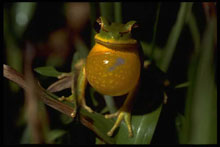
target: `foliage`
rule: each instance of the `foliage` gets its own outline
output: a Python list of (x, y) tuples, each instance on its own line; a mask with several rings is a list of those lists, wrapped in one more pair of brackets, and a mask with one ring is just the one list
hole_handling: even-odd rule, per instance
[[(161, 38), (166, 41), (164, 46), (158, 40), (166, 30), (161, 30), (163, 23), (161, 16), (166, 6), (164, 3), (159, 3), (155, 6), (154, 15), (154, 20), (151, 27), (141, 25), (142, 29), (139, 33), (140, 40), (140, 44), (143, 50), (143, 57), (146, 63), (146, 59), (150, 59), (153, 64), (149, 69), (144, 69), (143, 74), (142, 85), (136, 99), (132, 113), (132, 127), (134, 136), (129, 139), (127, 128), (123, 121), (112, 137), (107, 136), (107, 132), (111, 129), (116, 119), (105, 119), (103, 114), (115, 112), (118, 108), (119, 101), (112, 97), (98, 94), (90, 85), (86, 93), (87, 102), (96, 112), (90, 113), (83, 109), (78, 109), (77, 116), (73, 119), (66, 114), (67, 110), (62, 113), (58, 113), (37, 100), (36, 108), (39, 112), (37, 113), (41, 119), (38, 123), (45, 127), (40, 128), (44, 141), (39, 143), (69, 144), (74, 143), (86, 144), (86, 142), (99, 144), (156, 144), (161, 143), (157, 137), (164, 133), (160, 125), (167, 120), (162, 120), (161, 116), (166, 109), (170, 106), (169, 112), (164, 116), (167, 116), (175, 110), (175, 115), (171, 117), (175, 122), (174, 126), (178, 138), (175, 142), (182, 144), (217, 144), (217, 104), (216, 66), (216, 49), (217, 39), (216, 35), (217, 27), (215, 3), (200, 3), (200, 4), (181, 2), (177, 10), (177, 14), (172, 25), (171, 25), (166, 37)], [(40, 97), (43, 95), (48, 98), (48, 102), (52, 102), (62, 104), (58, 111), (64, 107), (70, 111), (76, 106), (67, 101), (59, 102), (59, 97), (63, 95), (68, 96), (71, 90), (62, 92), (59, 91), (67, 88), (71, 88), (74, 79), (70, 78), (60, 79), (54, 83), (53, 79), (70, 70), (77, 79), (77, 71), (81, 61), (85, 59), (94, 44), (94, 33), (93, 25), (97, 17), (101, 15), (105, 17), (110, 21), (120, 22), (124, 22), (125, 18), (134, 19), (138, 13), (134, 13), (134, 16), (128, 16), (122, 12), (129, 13), (125, 9), (128, 4), (120, 2), (91, 2), (90, 4), (72, 3), (66, 3), (73, 7), (72, 9), (83, 7), (81, 10), (91, 9), (86, 20), (86, 12), (78, 12), (79, 15), (74, 15), (75, 19), (81, 16), (82, 20), (71, 26), (70, 20), (67, 20), (67, 25), (62, 29), (60, 34), (71, 34), (64, 37), (58, 35), (54, 42), (34, 40), (34, 37), (28, 33), (36, 18), (35, 14), (39, 13), (38, 3), (17, 3), (4, 5), (4, 39), (6, 59), (3, 61), (20, 72), (24, 70), (26, 80), (31, 82), (31, 77), (35, 76), (43, 86), (33, 90), (33, 97)], [(19, 143), (23, 144), (34, 143), (34, 134), (28, 112), (28, 107), (25, 103), (20, 109), (18, 128), (23, 127), (21, 135), (19, 137)], [(26, 65), (28, 65), (26, 58), (22, 59), (22, 52), (21, 48), (29, 49), (27, 42), (34, 46), (36, 58), (32, 61), (35, 73), (27, 78), (28, 72)], [(68, 63), (61, 67), (54, 62), (54, 66), (46, 66), (48, 48), (56, 49), (56, 47), (61, 48), (59, 60), (63, 58)], [(184, 62), (187, 62), (186, 68), (182, 68), (181, 62), (175, 58), (182, 58), (180, 53), (184, 52), (181, 46), (181, 40), (183, 40), (186, 48)], [(152, 41), (148, 41), (143, 35), (148, 28), (152, 30)], [(197, 11), (205, 9), (205, 14), (201, 14), (207, 21), (198, 18)], [(174, 68), (185, 71), (180, 76), (171, 70)], [(165, 92), (168, 96), (167, 104), (163, 105), (163, 99)], [(12, 89), (16, 96), (19, 90), (11, 85), (9, 91)], [(187, 77), (182, 82), (178, 81), (178, 76)], [(170, 86), (163, 86), (168, 76)], [(41, 54), (46, 57), (43, 62), (39, 63), (42, 58)], [(62, 13), (68, 15), (64, 9), (59, 9)], [(86, 139), (76, 139), (80, 135)], [(26, 93), (25, 101), (29, 100)], [(206, 11), (208, 5), (211, 11)], [(24, 18), (24, 23), (18, 20)], [(139, 19), (141, 23), (146, 20)], [(191, 37), (186, 38), (186, 33)], [(50, 85), (46, 90), (45, 85)], [(82, 125), (89, 129), (83, 129)], [(170, 107), (173, 102), (175, 106)], [(67, 42), (64, 38), (69, 38)], [(85, 35), (82, 33), (85, 29)], [(24, 67), (21, 66), (24, 61)], [(13, 26), (11, 22), (15, 22)], [(41, 92), (41, 96), (37, 91)], [(174, 108), (178, 106), (182, 108)], [(52, 38), (56, 35), (51, 35)], [(70, 49), (75, 51), (68, 51)]]

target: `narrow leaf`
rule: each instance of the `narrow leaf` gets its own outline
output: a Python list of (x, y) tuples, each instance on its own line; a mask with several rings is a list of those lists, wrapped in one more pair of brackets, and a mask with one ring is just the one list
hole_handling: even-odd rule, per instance
[(132, 118), (132, 122), (133, 132), (134, 136), (131, 138), (129, 138), (127, 134), (128, 134), (127, 126), (123, 122), (121, 126), (122, 126), (117, 135), (117, 144), (150, 144), (152, 138), (158, 121), (162, 107), (162, 105), (160, 105), (155, 111), (142, 115), (133, 115)]
[(168, 38), (164, 51), (164, 53), (159, 64), (160, 69), (166, 72), (172, 59), (172, 57), (176, 47), (180, 34), (185, 22), (187, 15), (187, 14), (191, 12), (192, 3), (188, 3), (182, 2), (178, 14), (177, 19), (174, 26), (173, 27)]
[(46, 66), (44, 67), (38, 67), (34, 69), (36, 72), (42, 75), (50, 77), (57, 77), (63, 73), (57, 71), (54, 67), (50, 66)]
[(48, 142), (52, 143), (58, 138), (64, 135), (66, 132), (65, 130), (55, 129), (57, 130), (51, 130), (48, 134), (48, 139), (47, 137), (48, 141)]
[(68, 88), (72, 88), (71, 87), (73, 81), (72, 79), (73, 77), (72, 76), (68, 76), (64, 78), (57, 81), (49, 86), (47, 89), (49, 92), (57, 92)]

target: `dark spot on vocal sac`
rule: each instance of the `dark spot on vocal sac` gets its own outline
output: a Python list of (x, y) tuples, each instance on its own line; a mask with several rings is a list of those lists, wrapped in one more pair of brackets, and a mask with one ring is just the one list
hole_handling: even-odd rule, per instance
[(124, 59), (119, 57), (118, 59), (117, 57), (115, 64), (113, 66), (109, 68), (109, 71), (113, 71), (116, 67), (125, 63), (125, 60)]

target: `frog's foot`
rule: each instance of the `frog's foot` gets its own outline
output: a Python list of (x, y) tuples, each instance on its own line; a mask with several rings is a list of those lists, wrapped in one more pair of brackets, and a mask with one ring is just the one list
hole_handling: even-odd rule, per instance
[(65, 97), (63, 96), (57, 99), (60, 101), (68, 101), (72, 103), (75, 103), (75, 106), (73, 112), (70, 114), (73, 119), (76, 115), (77, 110), (77, 106), (75, 102), (74, 101), (75, 98), (73, 94), (68, 97)]
[(133, 136), (131, 124), (131, 113), (129, 112), (127, 112), (119, 110), (120, 111), (115, 112), (117, 113), (109, 114), (105, 115), (105, 118), (109, 119), (107, 118), (117, 117), (117, 119), (111, 130), (107, 133), (108, 136), (112, 136), (115, 130), (120, 124), (123, 119), (124, 119), (127, 126), (128, 127), (129, 137), (132, 137)]

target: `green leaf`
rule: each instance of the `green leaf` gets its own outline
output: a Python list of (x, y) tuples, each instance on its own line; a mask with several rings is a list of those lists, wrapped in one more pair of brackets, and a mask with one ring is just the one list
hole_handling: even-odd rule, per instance
[(50, 77), (57, 77), (62, 74), (62, 72), (58, 72), (54, 67), (50, 66), (47, 66), (43, 67), (38, 67), (34, 69), (36, 72), (42, 75)]
[(180, 139), (180, 143), (201, 144), (217, 144), (217, 86), (215, 82), (214, 48), (214, 38), (216, 30), (216, 19), (211, 18), (208, 23), (207, 27), (200, 45), (199, 52), (194, 52), (197, 53), (193, 55), (189, 69), (189, 79), (190, 83), (187, 95), (185, 113), (185, 120), (183, 123), (183, 131), (179, 132), (181, 137)]
[(160, 105), (155, 111), (142, 115), (133, 115), (132, 118), (132, 124), (133, 132), (134, 136), (131, 138), (128, 137), (128, 133), (127, 126), (124, 124), (126, 123), (122, 123), (121, 127), (116, 137), (117, 138), (116, 143), (119, 144), (150, 144), (152, 138), (158, 121), (162, 107), (162, 105)]
[(114, 16), (115, 22), (120, 23), (122, 23), (122, 6), (121, 2), (114, 2)]
[(85, 59), (87, 56), (89, 51), (87, 46), (86, 45), (82, 40), (78, 39), (75, 40), (75, 45), (74, 43), (76, 51), (73, 56), (71, 67), (71, 71), (75, 70), (74, 69), (74, 65), (81, 59)]
[(177, 18), (175, 24), (172, 29), (169, 35), (164, 51), (160, 61), (159, 66), (162, 71), (166, 72), (172, 59), (172, 57), (174, 53), (177, 43), (186, 19), (187, 18), (187, 14), (191, 13), (192, 3), (187, 3), (183, 2), (180, 7)]
[(95, 43), (94, 37), (96, 32), (95, 32), (94, 28), (94, 24), (96, 20), (97, 16), (96, 10), (97, 8), (95, 7), (97, 7), (95, 2), (90, 2), (90, 18), (91, 32), (91, 48)]
[(27, 124), (24, 130), (21, 138), (20, 141), (21, 144), (30, 144), (31, 142), (31, 137), (30, 128)]
[(89, 124), (87, 123), (86, 127), (90, 126), (88, 127), (106, 142), (106, 143), (111, 144), (115, 144), (116, 141), (115, 138), (107, 136), (107, 133), (111, 128), (114, 124), (114, 119), (105, 119), (103, 115), (100, 114), (95, 112), (91, 113), (90, 113), (87, 111), (83, 109), (80, 109), (80, 111), (81, 117), (82, 117), (87, 120), (88, 123), (89, 121)]
[(107, 132), (111, 129), (114, 124), (116, 119), (105, 119), (104, 116), (98, 113), (94, 112), (95, 113), (90, 113), (83, 109), (81, 109), (80, 113), (85, 119), (91, 123), (90, 125), (90, 129), (92, 130), (107, 143), (110, 144), (150, 144), (152, 138), (159, 118), (162, 107), (162, 105), (160, 105), (155, 111), (142, 115), (132, 115), (132, 124), (133, 132), (134, 136), (131, 138), (128, 137), (128, 132), (127, 127), (124, 122), (122, 122), (119, 128), (119, 129), (118, 133), (116, 130), (115, 135), (116, 136), (111, 137), (107, 136)]
[(13, 26), (15, 30), (16, 34), (20, 39), (22, 35), (26, 29), (28, 24), (31, 20), (34, 14), (37, 4), (38, 3), (32, 2), (21, 2), (19, 3), (14, 3), (12, 11), (14, 17), (12, 18), (14, 19), (13, 22), (15, 22)]
[(189, 82), (186, 82), (179, 84), (174, 87), (176, 88), (181, 88), (188, 87), (190, 83)]
[(153, 59), (154, 55), (155, 47), (156, 43), (155, 45), (156, 41), (157, 28), (159, 17), (160, 11), (160, 7), (161, 3), (158, 3), (157, 9), (156, 18), (153, 29), (153, 37), (151, 45), (152, 46), (151, 49), (152, 47), (151, 51), (150, 60), (152, 61), (154, 58)]
[(105, 17), (108, 21), (114, 22), (114, 4), (111, 2), (100, 2), (99, 4), (101, 16)]
[[(204, 35), (203, 41), (201, 45), (201, 51), (199, 59), (198, 58), (199, 63), (198, 63), (196, 75), (195, 80), (195, 84), (193, 90), (192, 97), (191, 120), (190, 125), (191, 123), (191, 130), (190, 134), (191, 138), (190, 137), (189, 143), (197, 144), (198, 143), (206, 144), (213, 143), (217, 143), (217, 88), (215, 83), (215, 79), (214, 75), (215, 69), (213, 62), (214, 54), (214, 36), (215, 20), (211, 19), (209, 23), (206, 31)], [(196, 125), (192, 122), (200, 122), (196, 124)]]
[(47, 141), (51, 143), (52, 143), (58, 138), (64, 135), (66, 132), (65, 130), (55, 129), (57, 130), (51, 130), (48, 134), (48, 136)]
[(71, 118), (64, 114), (62, 114), (61, 113), (60, 118), (62, 122), (62, 123), (66, 125), (71, 123), (73, 120), (73, 118)]
[[(150, 57), (151, 56), (152, 48), (150, 44), (143, 41), (140, 41), (140, 43), (144, 53), (144, 55)], [(159, 63), (159, 61), (162, 55), (162, 49), (157, 46), (155, 46), (154, 49), (153, 57), (152, 57), (156, 63)]]

